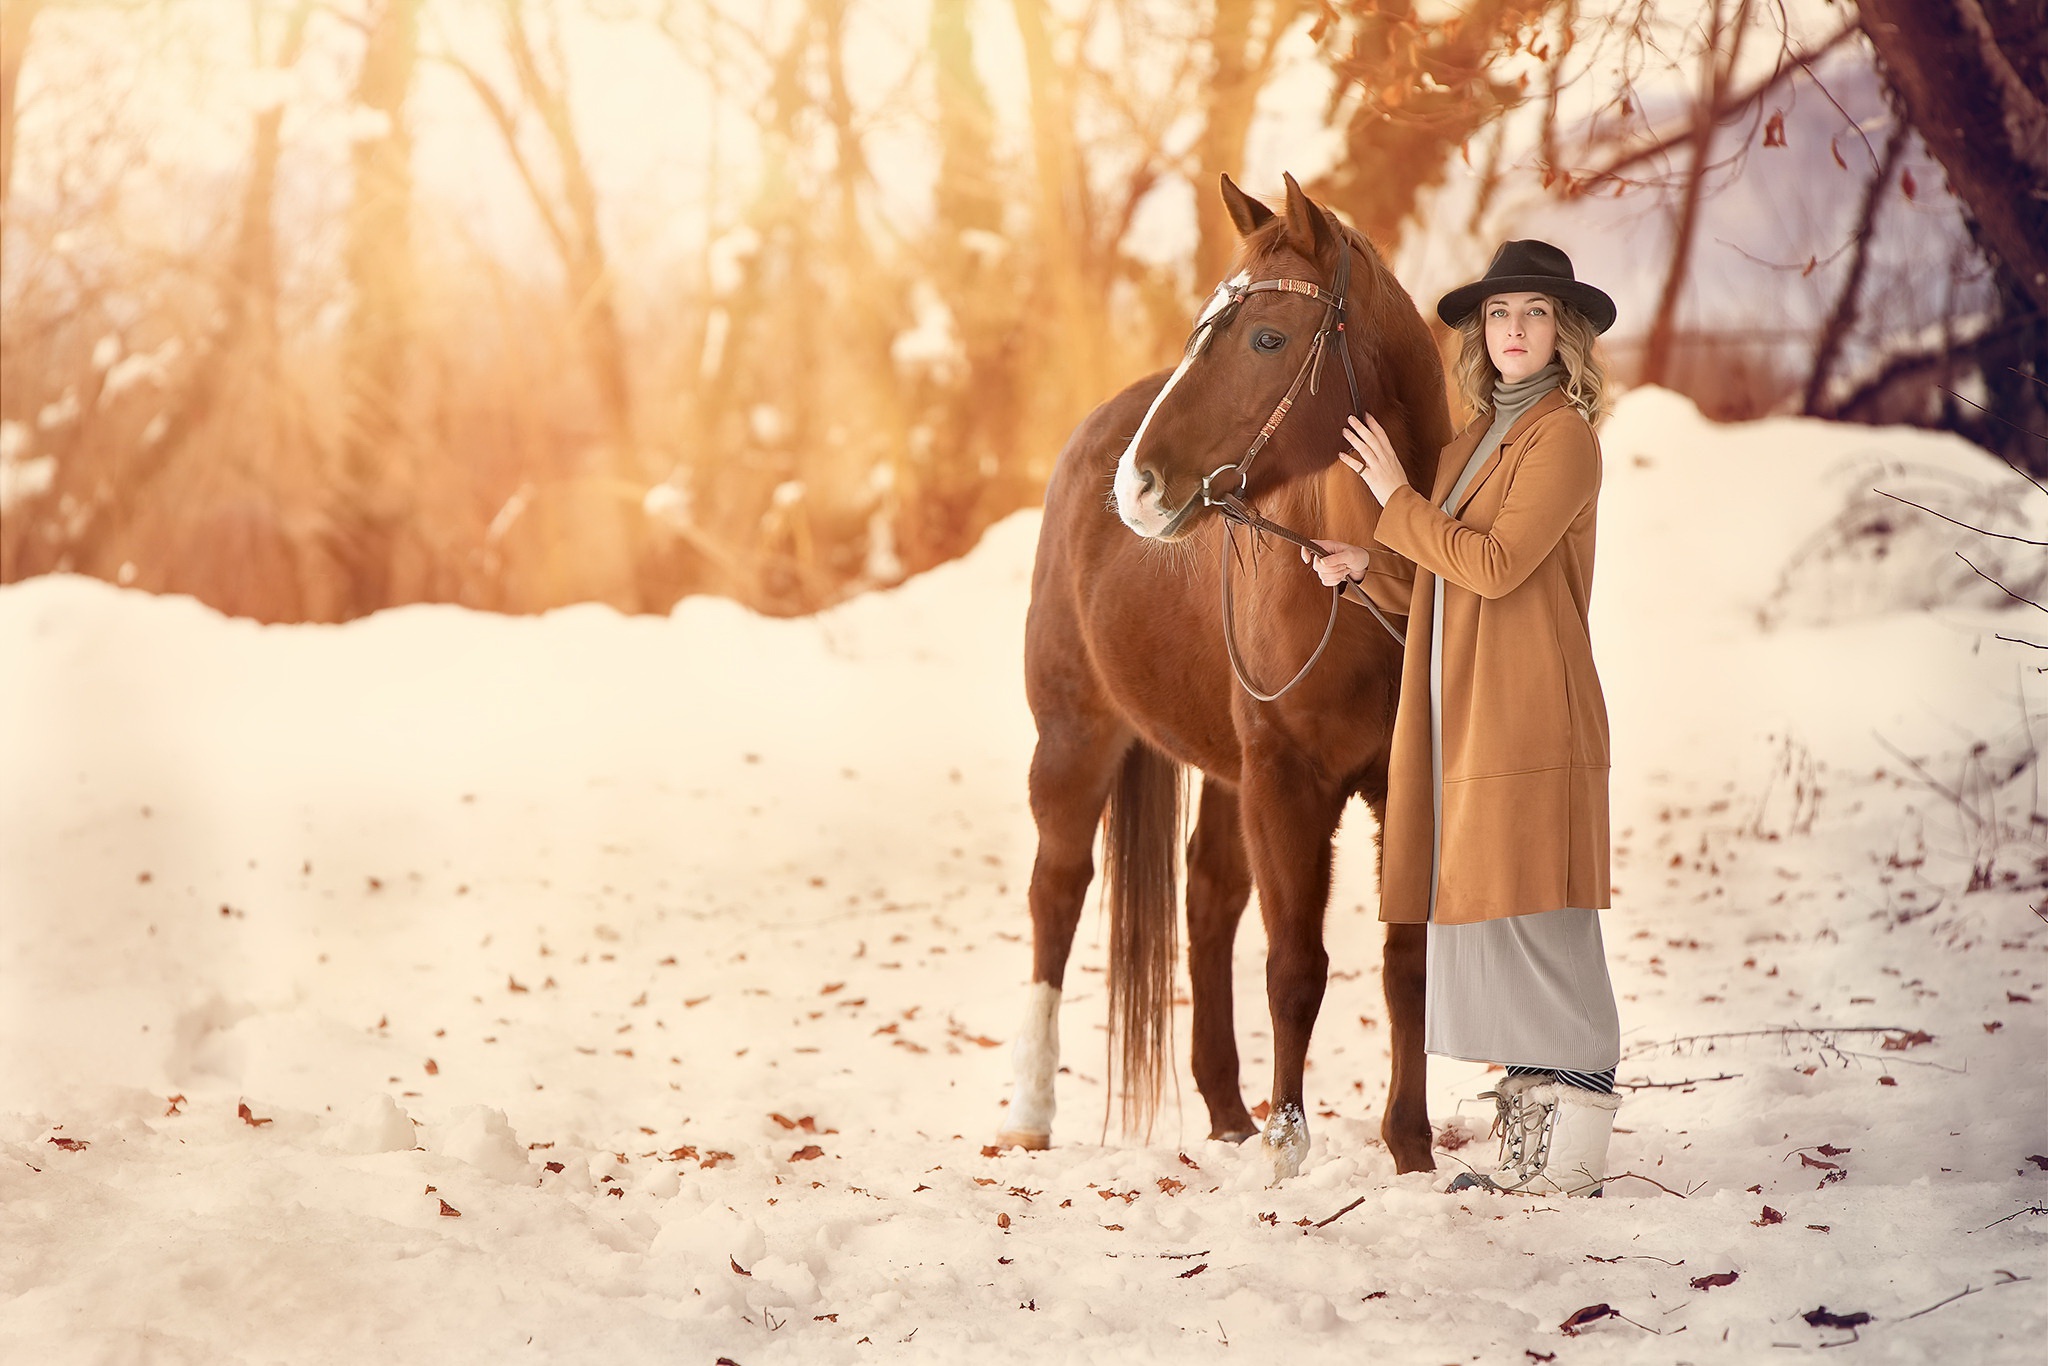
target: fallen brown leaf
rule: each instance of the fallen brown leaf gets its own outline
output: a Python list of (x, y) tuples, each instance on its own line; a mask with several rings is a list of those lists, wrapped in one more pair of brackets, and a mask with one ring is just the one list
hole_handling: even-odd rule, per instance
[(1559, 1325), (1560, 1330), (1569, 1336), (1577, 1336), (1584, 1327), (1611, 1316), (1618, 1316), (1618, 1312), (1606, 1303), (1599, 1303), (1581, 1308), (1573, 1313)]
[(791, 1162), (812, 1160), (824, 1156), (823, 1150), (819, 1145), (809, 1144), (792, 1153), (789, 1158)]
[(444, 1199), (439, 1199), (439, 1214), (443, 1217), (461, 1217), (461, 1212), (450, 1204)]
[(1691, 1279), (1693, 1289), (1704, 1291), (1732, 1284), (1738, 1279), (1738, 1273), (1733, 1271), (1719, 1273), (1715, 1273)]
[(259, 1127), (271, 1124), (274, 1120), (268, 1117), (262, 1118), (254, 1116), (246, 1101), (238, 1103), (238, 1114), (244, 1123), (251, 1127)]
[(1762, 1207), (1759, 1219), (1750, 1222), (1755, 1226), (1765, 1226), (1778, 1224), (1783, 1222), (1784, 1216), (1780, 1211), (1766, 1205)]

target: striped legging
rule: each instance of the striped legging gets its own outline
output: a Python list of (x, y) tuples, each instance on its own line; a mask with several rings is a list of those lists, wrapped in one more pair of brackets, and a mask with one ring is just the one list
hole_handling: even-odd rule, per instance
[(1508, 1065), (1506, 1070), (1509, 1076), (1553, 1075), (1560, 1083), (1604, 1094), (1613, 1094), (1615, 1090), (1616, 1069), (1611, 1068), (1600, 1072), (1587, 1072), (1518, 1065)]

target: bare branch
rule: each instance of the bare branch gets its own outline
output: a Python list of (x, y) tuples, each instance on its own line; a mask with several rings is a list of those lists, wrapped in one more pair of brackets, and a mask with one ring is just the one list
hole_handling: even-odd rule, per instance
[[(1668, 153), (1692, 140), (1699, 119), (1705, 118), (1717, 124), (1739, 113), (1761, 99), (1785, 79), (1795, 66), (1811, 74), (1810, 63), (1829, 53), (1861, 31), (1852, 23), (1839, 30), (1823, 42), (1785, 58), (1772, 73), (1745, 90), (1726, 97), (1712, 109), (1702, 113), (1647, 145), (1621, 155), (1607, 165), (1582, 177), (1582, 182), (1589, 187), (1618, 178), (1621, 172), (1652, 158)], [(1878, 160), (1872, 150), (1873, 165)]]
[(519, 142), (517, 118), (500, 94), (476, 68), (451, 53), (434, 54), (434, 59), (453, 67), (470, 85), (500, 133), (508, 153), (551, 240), (560, 254), (567, 259), (571, 249), (566, 229), (557, 216), (550, 197), (540, 183)]
[(1880, 489), (1872, 488), (1874, 492), (1920, 510), (1958, 527), (1984, 535), (2034, 545), (2048, 547), (2048, 542), (2011, 534), (1996, 532), (1964, 522), (1913, 501)]
[(1986, 573), (1959, 552), (1953, 552), (1977, 574), (2014, 599), (2035, 607), (2040, 610), (2048, 613), (2048, 607), (2013, 590)]

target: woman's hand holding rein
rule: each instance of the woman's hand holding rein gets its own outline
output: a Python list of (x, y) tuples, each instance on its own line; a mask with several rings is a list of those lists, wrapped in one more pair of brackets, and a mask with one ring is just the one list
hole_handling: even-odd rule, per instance
[[(1370, 414), (1351, 417), (1342, 433), (1352, 450), (1339, 452), (1337, 457), (1366, 483), (1375, 498), (1383, 505), (1396, 489), (1409, 483), (1384, 430)], [(1301, 552), (1303, 561), (1310, 564), (1327, 587), (1357, 581), (1368, 571), (1369, 553), (1364, 548), (1333, 540), (1316, 540), (1324, 554), (1317, 558), (1305, 549)]]
[(1321, 557), (1315, 557), (1305, 547), (1301, 552), (1302, 561), (1310, 563), (1325, 586), (1334, 586), (1348, 582), (1355, 582), (1368, 570), (1369, 552), (1364, 548), (1333, 540), (1316, 540), (1315, 544), (1325, 552)]

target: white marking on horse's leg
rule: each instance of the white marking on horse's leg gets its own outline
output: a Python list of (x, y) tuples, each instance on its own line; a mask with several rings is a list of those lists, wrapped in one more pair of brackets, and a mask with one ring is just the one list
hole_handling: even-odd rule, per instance
[(1273, 1164), (1273, 1185), (1299, 1174), (1309, 1146), (1309, 1133), (1303, 1113), (1297, 1105), (1289, 1103), (1274, 1111), (1267, 1121), (1261, 1135), (1261, 1148)]
[(1062, 992), (1048, 983), (1036, 982), (1029, 985), (1024, 1019), (1012, 1047), (1015, 1084), (1007, 1123), (998, 1141), (1028, 1148), (1049, 1147), (1051, 1126), (1055, 1110), (1054, 1081), (1058, 1066), (1059, 1047), (1057, 1014)]

